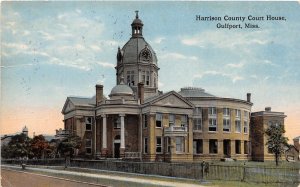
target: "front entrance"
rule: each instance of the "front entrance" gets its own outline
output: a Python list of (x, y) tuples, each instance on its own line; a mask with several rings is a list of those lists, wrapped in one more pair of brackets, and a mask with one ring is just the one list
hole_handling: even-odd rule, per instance
[(226, 157), (230, 157), (230, 150), (231, 152), (230, 147), (230, 140), (223, 140), (223, 152), (225, 156)]
[(114, 140), (114, 158), (120, 158), (120, 135), (117, 135)]

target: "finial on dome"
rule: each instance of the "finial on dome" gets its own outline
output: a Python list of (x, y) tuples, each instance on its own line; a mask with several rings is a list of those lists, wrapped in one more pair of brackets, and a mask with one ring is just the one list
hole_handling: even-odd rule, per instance
[(138, 19), (139, 18), (138, 13), (140, 11), (137, 10), (135, 11), (136, 15), (136, 19)]

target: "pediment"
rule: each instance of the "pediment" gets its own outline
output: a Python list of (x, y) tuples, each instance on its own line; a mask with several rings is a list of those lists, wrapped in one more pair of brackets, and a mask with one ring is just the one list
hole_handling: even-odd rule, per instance
[(156, 99), (155, 101), (151, 103), (152, 105), (167, 106), (173, 107), (188, 108), (192, 108), (193, 106), (190, 102), (186, 100), (179, 95), (174, 92), (170, 92), (172, 93), (166, 94), (166, 95)]
[(71, 111), (75, 109), (75, 105), (72, 103), (70, 99), (67, 99), (63, 108), (62, 113), (69, 113), (67, 112)]

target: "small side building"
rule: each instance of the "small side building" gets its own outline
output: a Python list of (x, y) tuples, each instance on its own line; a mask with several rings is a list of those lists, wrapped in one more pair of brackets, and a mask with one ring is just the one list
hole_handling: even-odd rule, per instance
[(275, 124), (280, 124), (284, 125), (284, 119), (286, 116), (283, 112), (279, 112), (271, 111), (271, 107), (267, 107), (266, 106), (265, 111), (253, 112), (251, 115), (251, 119), (250, 121), (251, 125), (250, 132), (251, 146), (252, 160), (255, 161), (263, 161), (274, 160), (274, 154), (271, 153), (266, 144), (268, 136), (264, 133), (270, 125)]

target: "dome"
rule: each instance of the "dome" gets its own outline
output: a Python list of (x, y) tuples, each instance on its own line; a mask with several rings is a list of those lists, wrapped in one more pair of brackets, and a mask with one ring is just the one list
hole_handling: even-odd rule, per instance
[(210, 94), (206, 92), (205, 91), (204, 89), (195, 87), (184, 87), (186, 88), (181, 88), (181, 90), (182, 91), (178, 92), (181, 96), (186, 97), (215, 97), (215, 96)]
[[(157, 64), (157, 59), (156, 54), (152, 48), (145, 40), (143, 37), (132, 37), (123, 47), (122, 49), (123, 63), (137, 63), (137, 61), (142, 62)], [(146, 55), (147, 56), (143, 55), (144, 50), (146, 53), (147, 51)], [(148, 56), (147, 54), (148, 52)]]
[(25, 126), (22, 131), (23, 132), (28, 132), (28, 128)]
[(134, 19), (134, 21), (132, 22), (132, 26), (134, 24), (138, 24), (142, 25), (143, 24), (141, 20), (138, 18)]
[(133, 90), (127, 85), (125, 85), (123, 79), (122, 79), (120, 84), (115, 86), (116, 87), (113, 87), (109, 96), (111, 97), (114, 96), (133, 96)]

